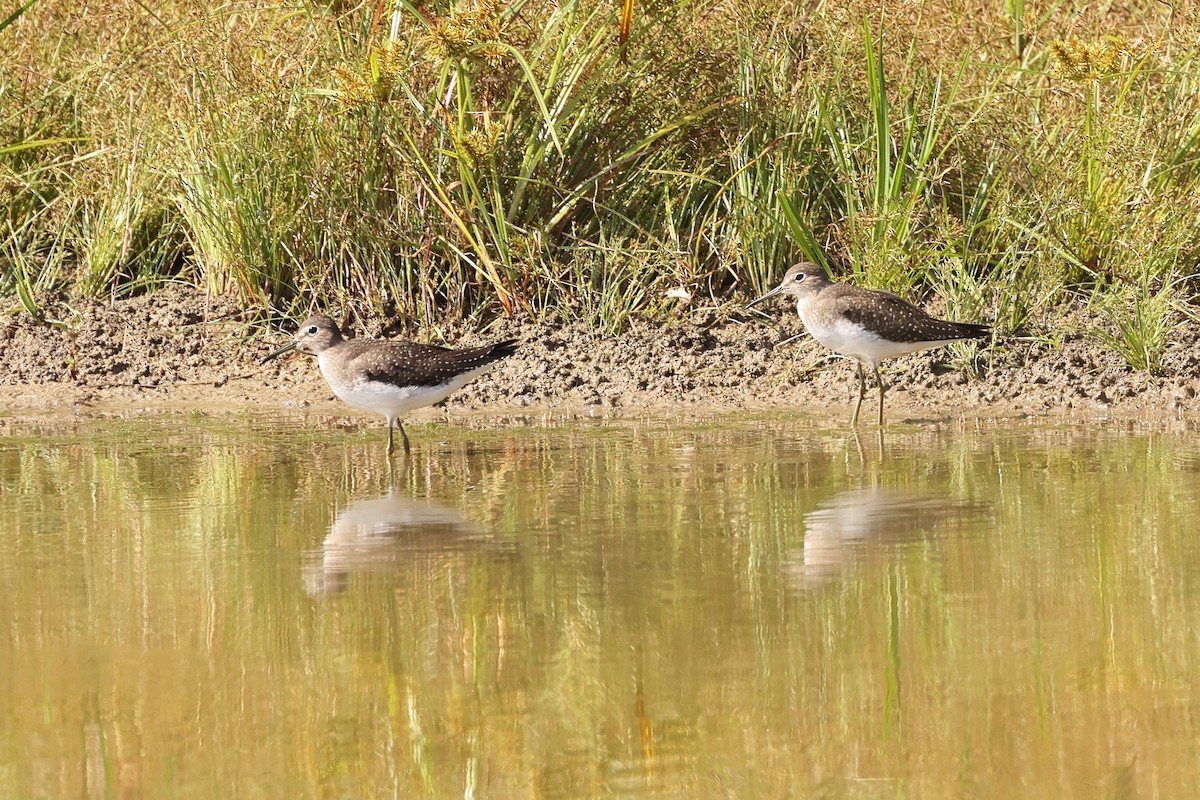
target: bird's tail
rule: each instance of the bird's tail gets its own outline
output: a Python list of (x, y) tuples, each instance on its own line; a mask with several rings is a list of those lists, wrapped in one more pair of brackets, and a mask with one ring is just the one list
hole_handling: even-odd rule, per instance
[(965, 339), (979, 339), (989, 337), (992, 333), (991, 327), (985, 324), (969, 323), (955, 323), (961, 337)]
[(507, 339), (495, 343), (490, 347), (489, 352), (490, 360), (499, 360), (513, 355), (518, 350), (518, 341), (514, 339)]

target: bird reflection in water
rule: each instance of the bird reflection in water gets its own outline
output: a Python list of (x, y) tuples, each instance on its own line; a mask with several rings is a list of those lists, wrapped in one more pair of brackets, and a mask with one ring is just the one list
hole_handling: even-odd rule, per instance
[(421, 563), (471, 549), (497, 547), (495, 543), (487, 539), (479, 525), (465, 517), (459, 510), (434, 501), (390, 493), (382, 497), (359, 500), (348, 505), (332, 523), (320, 550), (314, 553), (314, 562), (305, 570), (305, 582), (309, 595), (329, 595), (344, 591), (352, 574), (401, 572)]
[(964, 533), (980, 510), (977, 503), (942, 496), (875, 487), (843, 491), (824, 502), (804, 516), (805, 532), (802, 552), (791, 559), (789, 569), (797, 585), (803, 588), (814, 588), (836, 579), (853, 564), (882, 556), (936, 534), (951, 535)]

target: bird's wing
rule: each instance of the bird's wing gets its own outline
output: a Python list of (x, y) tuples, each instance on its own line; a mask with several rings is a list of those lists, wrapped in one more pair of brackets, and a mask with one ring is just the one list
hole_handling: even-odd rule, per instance
[(922, 309), (889, 292), (878, 290), (870, 290), (870, 303), (854, 303), (848, 295), (839, 298), (840, 314), (845, 320), (869, 329), (885, 331), (888, 338), (900, 342), (911, 342), (953, 340), (984, 337), (990, 332), (987, 326), (943, 320), (930, 315)]
[(515, 349), (509, 341), (473, 348), (453, 349), (407, 341), (395, 341), (378, 348), (364, 348), (354, 355), (349, 363), (352, 368), (361, 370), (365, 380), (386, 382), (414, 386), (438, 386), (449, 382), (458, 376), (510, 355)]

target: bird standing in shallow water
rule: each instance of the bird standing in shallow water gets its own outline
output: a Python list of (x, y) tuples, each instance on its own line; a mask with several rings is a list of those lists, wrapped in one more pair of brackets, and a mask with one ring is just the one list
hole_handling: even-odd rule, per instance
[(351, 406), (385, 415), (388, 425), (387, 454), (394, 453), (393, 421), (401, 433), (405, 454), (410, 453), (410, 443), (399, 417), (412, 410), (437, 403), (516, 351), (515, 341), (507, 340), (480, 347), (455, 350), (407, 341), (343, 339), (337, 325), (327, 315), (315, 314), (303, 322), (291, 342), (262, 359), (262, 364), (297, 347), (316, 355), (321, 373), (336, 396)]
[(878, 425), (883, 426), (883, 406), (886, 387), (877, 368), (880, 360), (943, 346), (955, 341), (984, 338), (991, 334), (987, 325), (940, 320), (889, 292), (866, 289), (830, 280), (821, 266), (811, 262), (802, 262), (790, 268), (778, 287), (751, 302), (747, 309), (781, 293), (795, 297), (797, 311), (809, 334), (825, 347), (855, 360), (859, 383), (858, 396), (851, 422), (855, 427), (865, 392), (864, 364), (873, 369), (879, 391)]

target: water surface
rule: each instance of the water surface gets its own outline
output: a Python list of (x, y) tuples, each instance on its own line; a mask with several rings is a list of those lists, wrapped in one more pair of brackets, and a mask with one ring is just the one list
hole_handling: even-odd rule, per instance
[(628, 420), (546, 427), (414, 426), (414, 457), (387, 470), (379, 426), (359, 430), (316, 421), (186, 415), (126, 420), (0, 421), (0, 704), (0, 797), (261, 797), (692, 798), (1052, 796), (1183, 797), (1200, 785), (1200, 674), (1195, 666), (1200, 628), (1200, 446), (1194, 430), (1132, 431), (1110, 427), (896, 426), (882, 442), (800, 419)]

